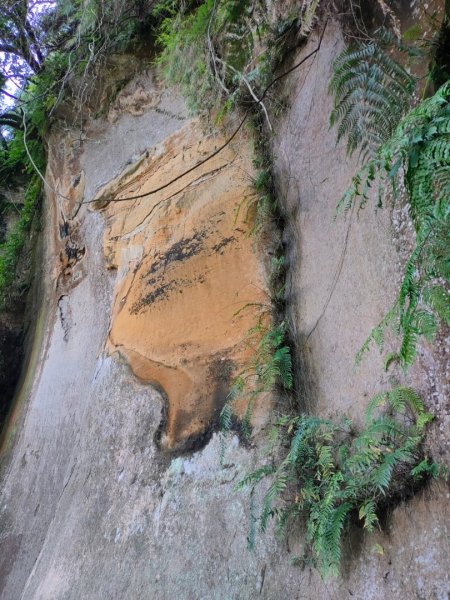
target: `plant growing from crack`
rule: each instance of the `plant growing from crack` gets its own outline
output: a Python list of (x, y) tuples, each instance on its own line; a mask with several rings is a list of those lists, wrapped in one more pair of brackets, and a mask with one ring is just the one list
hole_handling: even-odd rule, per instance
[[(361, 523), (366, 531), (371, 532), (378, 524), (378, 513), (397, 497), (402, 497), (408, 487), (417, 487), (426, 477), (439, 475), (441, 469), (425, 455), (423, 448), (425, 428), (433, 417), (426, 410), (418, 394), (410, 388), (398, 387), (374, 396), (368, 407), (364, 428), (357, 433), (350, 419), (344, 418), (339, 422), (308, 415), (279, 417), (271, 433), (272, 442), (270, 452), (265, 464), (246, 476), (237, 484), (237, 489), (251, 488), (250, 498), (254, 498), (253, 488), (268, 477), (271, 482), (263, 497), (261, 511), (257, 521), (262, 532), (267, 530), (269, 520), (273, 518), (279, 530), (284, 531), (296, 520), (301, 519), (306, 523), (305, 552), (296, 562), (302, 564), (314, 564), (324, 578), (339, 575), (343, 538), (354, 515)], [(280, 462), (274, 458), (274, 448), (286, 455)]]

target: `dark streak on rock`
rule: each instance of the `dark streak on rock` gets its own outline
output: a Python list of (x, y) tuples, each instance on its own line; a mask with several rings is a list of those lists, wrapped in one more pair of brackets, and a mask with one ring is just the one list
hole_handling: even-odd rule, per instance
[(81, 178), (81, 174), (79, 174), (74, 178), (73, 183), (73, 187), (75, 188), (79, 185)]
[[(138, 301), (134, 303), (130, 310), (130, 314), (136, 314), (141, 311), (147, 306), (152, 304), (155, 302), (166, 299), (171, 291), (178, 285), (175, 279), (166, 283), (161, 284), (152, 291)], [(151, 279), (151, 284), (155, 283), (155, 279)]]
[[(234, 361), (223, 356), (215, 358), (210, 364), (208, 372), (214, 410), (210, 419), (205, 425), (203, 430), (188, 437), (179, 442), (175, 448), (170, 450), (161, 446), (161, 440), (166, 430), (170, 406), (170, 402), (164, 390), (160, 390), (163, 400), (163, 407), (160, 423), (154, 437), (155, 445), (166, 454), (170, 456), (176, 456), (194, 453), (202, 449), (210, 440), (214, 432), (218, 431), (220, 426), (220, 414), (228, 396), (231, 383), (231, 377), (236, 367)], [(171, 434), (176, 439), (182, 438), (183, 429), (192, 420), (192, 411), (186, 411), (178, 410), (177, 419)], [(239, 427), (233, 428), (237, 431)]]
[(192, 279), (173, 279), (167, 282), (158, 284), (164, 278), (160, 276), (151, 278), (147, 283), (151, 286), (157, 286), (153, 290), (136, 302), (133, 305), (130, 310), (130, 314), (137, 314), (147, 307), (157, 302), (167, 299), (172, 292), (178, 291), (179, 293), (183, 293), (183, 289), (191, 286), (197, 283), (204, 283), (205, 279), (204, 275), (202, 274)]
[(234, 236), (230, 236), (232, 237), (224, 238), (218, 243), (212, 247), (212, 249), (215, 253), (219, 252), (225, 247), (229, 244), (237, 240)]
[(192, 237), (182, 239), (174, 244), (159, 258), (153, 263), (147, 274), (142, 277), (152, 275), (161, 269), (165, 269), (171, 262), (182, 262), (198, 254), (203, 248), (204, 239), (208, 236), (208, 232), (204, 229), (199, 231)]

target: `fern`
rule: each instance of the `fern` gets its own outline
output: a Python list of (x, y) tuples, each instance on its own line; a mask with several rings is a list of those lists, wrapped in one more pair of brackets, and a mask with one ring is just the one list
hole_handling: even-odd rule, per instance
[(375, 41), (359, 44), (355, 49), (345, 49), (333, 63), (333, 73), (329, 88), (334, 95), (334, 106), (329, 120), (332, 126), (338, 123), (337, 140), (347, 136), (347, 151), (351, 155), (357, 147), (366, 150), (373, 151), (390, 136), (407, 108), (415, 85), (414, 79)]
[(450, 310), (450, 193), (450, 81), (438, 90), (434, 96), (423, 101), (402, 119), (394, 132), (379, 148), (374, 156), (363, 166), (339, 204), (347, 208), (358, 199), (362, 207), (368, 199), (368, 191), (377, 178), (381, 183), (381, 190), (389, 182), (395, 192), (402, 177), (406, 186), (409, 211), (415, 230), (415, 246), (406, 263), (397, 302), (385, 319), (372, 333), (357, 356), (358, 362), (376, 336), (382, 339), (382, 331), (395, 313), (398, 317), (402, 339), (397, 361), (406, 369), (413, 363), (417, 352), (417, 345), (420, 335), (432, 340), (441, 322), (449, 324)]
[(249, 330), (246, 343), (253, 348), (253, 355), (233, 382), (225, 403), (221, 411), (219, 420), (220, 440), (220, 465), (224, 466), (226, 447), (226, 440), (233, 426), (234, 414), (234, 404), (237, 398), (247, 397), (246, 409), (240, 424), (240, 429), (243, 436), (248, 439), (251, 434), (251, 422), (255, 398), (262, 393), (272, 391), (277, 382), (286, 390), (290, 390), (293, 384), (292, 363), (289, 347), (284, 344), (286, 332), (286, 325), (283, 321), (277, 326), (266, 326), (262, 318), (257, 325)]
[(361, 522), (363, 520), (364, 527), (367, 531), (372, 532), (375, 526), (378, 522), (378, 518), (376, 514), (376, 507), (375, 503), (372, 499), (368, 499), (360, 506), (358, 515)]
[(374, 328), (372, 330), (368, 337), (356, 354), (355, 359), (355, 364), (359, 366), (366, 352), (369, 350), (372, 343), (376, 344), (380, 351), (382, 351), (384, 346), (385, 331), (388, 326), (394, 324), (398, 307), (396, 304), (383, 318), (379, 324)]
[(306, 537), (313, 560), (323, 577), (338, 575), (342, 551), (342, 540), (352, 514), (357, 514), (365, 529), (371, 532), (378, 522), (378, 515), (383, 505), (415, 481), (428, 476), (436, 476), (440, 473), (436, 465), (423, 456), (422, 448), (425, 424), (431, 420), (418, 393), (409, 388), (397, 387), (374, 397), (367, 410), (366, 425), (358, 435), (352, 435), (352, 423), (347, 418), (338, 424), (314, 416), (280, 417), (275, 426), (276, 438), (281, 445), (286, 438), (290, 439), (289, 451), (277, 467), (263, 466), (247, 476), (238, 485), (239, 490), (247, 486), (252, 488), (265, 478), (270, 477), (272, 481), (263, 499), (259, 520), (260, 530), (265, 531), (272, 517), (279, 528), (284, 530), (292, 519), (306, 518)]

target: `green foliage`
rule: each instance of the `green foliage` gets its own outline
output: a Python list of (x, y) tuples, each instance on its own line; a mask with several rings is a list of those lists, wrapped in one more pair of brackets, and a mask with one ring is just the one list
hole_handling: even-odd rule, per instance
[(249, 217), (253, 222), (250, 232), (251, 235), (259, 235), (276, 216), (278, 206), (273, 194), (273, 182), (270, 170), (266, 165), (259, 165), (266, 168), (259, 168), (253, 181), (253, 185), (255, 190), (255, 194), (249, 198), (245, 198), (246, 210), (247, 214), (246, 221)]
[[(418, 338), (422, 335), (431, 340), (440, 322), (450, 324), (450, 297), (449, 293), (450, 267), (450, 81), (437, 91), (435, 95), (423, 101), (403, 118), (390, 138), (382, 144), (375, 154), (354, 178), (350, 187), (340, 202), (340, 207), (347, 209), (358, 198), (362, 207), (367, 202), (371, 188), (378, 182), (378, 198), (382, 197), (386, 184), (391, 183), (394, 195), (403, 181), (406, 188), (409, 211), (415, 230), (415, 245), (406, 263), (397, 301), (394, 311), (389, 318), (395, 313), (402, 338), (397, 360), (405, 368), (409, 367), (415, 359)], [(370, 340), (380, 336), (388, 320), (384, 320), (374, 331), (358, 355), (368, 348)]]
[(157, 61), (166, 80), (172, 84), (179, 85), (190, 109), (194, 112), (208, 112), (214, 114), (216, 123), (220, 123), (226, 114), (239, 104), (247, 108), (253, 104), (265, 112), (268, 121), (268, 117), (262, 98), (283, 52), (286, 32), (294, 26), (298, 26), (302, 35), (307, 35), (313, 25), (318, 2), (314, 0), (303, 0), (301, 14), (271, 28), (266, 3), (261, 1), (253, 2), (249, 0), (205, 0), (201, 2), (184, 2), (173, 0), (160, 0), (153, 6), (153, 14), (159, 18), (165, 17), (157, 31), (161, 53)]
[(27, 190), (25, 194), (23, 207), (21, 208), (19, 217), (6, 239), (0, 246), (0, 310), (4, 309), (8, 304), (9, 300), (17, 293), (15, 286), (17, 265), (26, 240), (41, 192), (41, 181), (35, 174), (31, 179)]
[(283, 322), (276, 326), (272, 325), (267, 326), (262, 318), (257, 325), (249, 330), (245, 343), (252, 348), (252, 356), (238, 376), (236, 376), (221, 412), (219, 420), (221, 435), (220, 463), (223, 467), (225, 454), (225, 440), (234, 425), (234, 402), (240, 398), (246, 398), (247, 406), (245, 414), (240, 425), (244, 437), (249, 438), (251, 433), (251, 418), (255, 399), (262, 394), (272, 391), (277, 383), (285, 390), (291, 390), (293, 385), (292, 366), (292, 360), (289, 348), (285, 343), (286, 331), (286, 324)]
[(269, 476), (271, 482), (264, 495), (259, 520), (261, 530), (265, 531), (270, 519), (274, 518), (278, 527), (284, 531), (292, 521), (300, 518), (306, 520), (306, 541), (314, 562), (323, 577), (339, 574), (343, 535), (354, 514), (369, 533), (378, 523), (378, 513), (395, 497), (400, 496), (409, 487), (429, 476), (437, 476), (439, 468), (424, 457), (422, 448), (425, 426), (433, 417), (426, 412), (418, 393), (408, 388), (398, 387), (374, 397), (367, 410), (365, 427), (355, 436), (351, 421), (344, 419), (339, 423), (313, 416), (281, 417), (274, 426), (274, 437), (282, 447), (286, 439), (290, 441), (286, 456), (277, 467), (270, 465), (262, 466), (242, 479), (237, 488), (254, 487)]
[(230, 2), (223, 0), (207, 0), (197, 5), (191, 1), (183, 10), (183, 4), (176, 2), (159, 2), (153, 10), (166, 15), (158, 32), (158, 42), (162, 51), (157, 61), (169, 83), (180, 85), (190, 108), (196, 112), (221, 108), (220, 118), (236, 101), (244, 72), (249, 81), (254, 78), (254, 72), (249, 71), (247, 67), (252, 55), (254, 40), (253, 28), (254, 24), (251, 15), (251, 2), (247, 0), (240, 2)]
[(330, 119), (331, 126), (338, 123), (337, 140), (347, 136), (347, 150), (350, 155), (357, 148), (372, 151), (390, 136), (408, 107), (415, 85), (414, 78), (399, 65), (380, 44), (373, 40), (359, 45), (354, 49), (345, 49), (333, 63), (333, 75), (330, 82), (330, 90), (334, 95), (334, 106)]
[(287, 390), (291, 389), (293, 384), (292, 373), (292, 364), (289, 347), (284, 344), (286, 332), (286, 324), (283, 322), (274, 327), (267, 327), (261, 323), (250, 330), (249, 335), (249, 343), (253, 346), (253, 338), (259, 340), (254, 348), (254, 354), (248, 366), (243, 372), (246, 377), (251, 379), (255, 385), (253, 393), (257, 394), (272, 390), (276, 382), (279, 380), (283, 388)]
[[(5, 240), (0, 245), (0, 310), (4, 309), (22, 293), (20, 286), (23, 281), (17, 277), (17, 267), (28, 236), (33, 218), (40, 199), (42, 188), (42, 182), (31, 161), (30, 156), (36, 166), (42, 173), (45, 169), (45, 156), (40, 134), (45, 126), (45, 114), (43, 106), (45, 96), (33, 97), (35, 83), (31, 84), (25, 96), (30, 100), (25, 117), (29, 128), (27, 141), (25, 139), (23, 130), (17, 129), (12, 132), (5, 149), (0, 152), (0, 176), (3, 183), (12, 189), (25, 185), (22, 205), (14, 205), (14, 212), (18, 213), (18, 218), (8, 232)], [(3, 201), (0, 207), (5, 214), (11, 212), (11, 208)]]

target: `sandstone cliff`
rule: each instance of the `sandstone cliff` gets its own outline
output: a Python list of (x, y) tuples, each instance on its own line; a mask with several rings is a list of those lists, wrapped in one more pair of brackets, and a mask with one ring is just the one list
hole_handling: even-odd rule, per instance
[[(268, 424), (283, 400), (269, 394), (260, 396), (252, 414), (253, 435), (249, 442), (233, 433), (227, 441), (222, 467), (218, 420), (235, 376), (253, 353), (246, 334), (266, 316), (269, 299), (267, 266), (272, 249), (267, 237), (250, 235), (253, 224), (254, 132), (245, 128), (216, 157), (188, 171), (222, 146), (239, 121), (231, 119), (222, 133), (189, 116), (176, 90), (164, 88), (150, 71), (138, 74), (120, 93), (106, 116), (91, 119), (81, 141), (76, 131), (52, 130), (46, 177), (51, 184), (46, 201), (46, 268), (41, 323), (34, 340), (33, 354), (5, 445), (0, 497), (0, 596), (1, 600), (124, 599), (279, 599), (283, 598), (440, 599), (449, 598), (450, 510), (446, 483), (434, 483), (388, 513), (383, 529), (368, 535), (354, 528), (347, 539), (342, 577), (324, 582), (313, 567), (297, 568), (289, 562), (302, 551), (303, 531), (291, 531), (283, 541), (271, 533), (257, 537), (253, 551), (246, 550), (254, 509), (262, 494), (235, 493), (235, 483), (256, 464), (267, 442)], [(340, 23), (328, 22), (320, 52), (278, 84), (285, 111), (271, 115), (274, 127), (271, 145), (275, 186), (286, 219), (283, 240), (287, 258), (287, 314), (295, 347), (302, 402), (321, 415), (349, 414), (358, 422), (369, 397), (388, 381), (375, 349), (355, 371), (353, 355), (392, 303), (400, 272), (403, 225), (398, 212), (365, 210), (334, 222), (336, 202), (358, 167), (338, 146), (327, 122), (332, 103), (327, 91), (332, 59), (344, 45)], [(449, 460), (449, 418), (443, 346), (424, 345), (412, 376), (433, 407), (436, 420), (429, 444), (444, 459)], [(302, 59), (317, 45), (318, 33), (313, 33), (308, 43), (287, 57), (281, 71)], [(244, 417), (244, 401), (236, 406), (237, 417)]]

